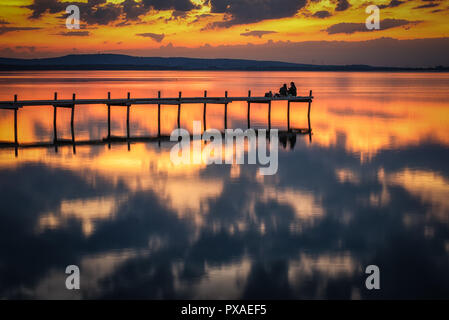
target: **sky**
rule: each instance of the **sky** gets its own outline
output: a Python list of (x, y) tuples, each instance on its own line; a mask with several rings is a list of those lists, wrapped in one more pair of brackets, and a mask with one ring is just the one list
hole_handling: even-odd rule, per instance
[[(83, 1), (49, 0), (5, 0), (0, 2), (0, 57), (31, 58), (50, 57), (82, 53), (116, 53), (140, 56), (177, 56), (211, 58), (237, 58), (282, 61), (313, 64), (367, 64), (381, 66), (403, 66), (407, 67), (449, 65), (449, 0), (380, 0), (376, 1), (352, 0), (126, 0), (87, 0)], [(364, 11), (368, 5), (376, 5), (380, 10), (380, 30), (368, 30), (364, 23), (369, 15)], [(75, 4), (80, 10), (80, 29), (67, 29), (66, 24), (66, 7)]]

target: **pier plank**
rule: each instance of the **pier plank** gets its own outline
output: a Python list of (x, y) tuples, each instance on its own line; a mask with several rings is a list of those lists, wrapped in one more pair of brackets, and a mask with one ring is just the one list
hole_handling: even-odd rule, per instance
[[(250, 96), (246, 97), (193, 97), (159, 98), (147, 98), (101, 99), (68, 99), (64, 100), (60, 99), (48, 100), (27, 100), (5, 101), (0, 101), (0, 109), (14, 109), (33, 106), (51, 106), (66, 107), (70, 108), (74, 105), (88, 105), (101, 104), (113, 106), (128, 106), (136, 104), (142, 105), (146, 104), (151, 105), (168, 105), (191, 104), (225, 104), (237, 101), (241, 101), (253, 103), (269, 103), (272, 101), (308, 102), (313, 101), (313, 96), (279, 97), (253, 97)], [(58, 98), (56, 94), (54, 98)]]

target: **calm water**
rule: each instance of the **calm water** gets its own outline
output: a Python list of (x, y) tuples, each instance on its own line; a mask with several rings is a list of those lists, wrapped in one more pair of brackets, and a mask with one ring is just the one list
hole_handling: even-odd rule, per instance
[[(82, 146), (73, 147), (19, 149), (17, 158), (13, 149), (0, 149), (0, 298), (147, 298), (151, 299), (192, 298), (290, 298), (449, 298), (449, 74), (286, 72), (151, 72), (144, 71), (97, 72), (30, 72), (0, 73), (0, 100), (11, 100), (16, 93), (20, 99), (52, 99), (55, 89), (61, 98), (70, 98), (75, 91), (78, 98), (101, 98), (111, 92), (113, 98), (125, 97), (129, 90), (132, 97), (152, 97), (161, 89), (164, 96), (201, 96), (206, 89), (209, 96), (223, 96), (226, 89), (230, 96), (261, 95), (268, 90), (276, 90), (283, 82), (296, 81), (300, 96), (312, 89), (315, 97), (311, 114), (312, 137), (302, 135), (279, 144), (279, 170), (275, 176), (260, 176), (255, 165), (173, 165), (169, 159), (171, 143), (143, 143)], [(29, 108), (19, 110), (19, 142), (25, 143), (53, 141), (53, 109), (49, 107)], [(75, 112), (75, 140), (101, 139), (107, 135), (107, 106), (79, 106)], [(157, 135), (157, 106), (137, 106), (131, 108), (130, 129), (132, 136)], [(246, 103), (233, 103), (228, 106), (228, 127), (246, 128)], [(371, 263), (380, 267), (382, 288), (376, 292), (365, 290), (365, 267)], [(81, 291), (65, 290), (65, 267), (72, 264), (79, 265), (81, 272)], [(202, 120), (202, 104), (182, 107), (181, 126), (191, 130), (193, 120)], [(13, 140), (13, 112), (0, 110), (0, 141)], [(177, 125), (177, 106), (162, 106), (162, 133), (170, 133)], [(126, 135), (126, 108), (114, 107), (112, 111), (112, 130), (114, 135)], [(287, 129), (286, 102), (275, 102), (272, 108), (272, 128)], [(307, 104), (292, 104), (291, 128), (307, 128)], [(207, 111), (207, 127), (223, 129), (223, 105), (209, 105)], [(58, 138), (71, 139), (70, 110), (60, 109), (58, 113)], [(251, 125), (257, 128), (267, 127), (267, 105), (251, 106)]]

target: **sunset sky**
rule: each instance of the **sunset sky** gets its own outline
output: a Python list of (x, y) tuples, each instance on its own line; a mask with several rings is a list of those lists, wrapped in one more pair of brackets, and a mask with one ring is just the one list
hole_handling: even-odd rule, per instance
[[(122, 0), (91, 0), (85, 1), (47, 0), (5, 0), (0, 3), (0, 56), (25, 58), (50, 57), (76, 53), (118, 53), (142, 56), (186, 56), (190, 57), (259, 59), (321, 64), (363, 64), (400, 66), (424, 66), (449, 65), (449, 0), (380, 0), (376, 1), (336, 0)], [(365, 20), (368, 16), (364, 9), (372, 3), (380, 8), (380, 30), (366, 30)], [(79, 30), (66, 28), (66, 7), (71, 4), (78, 5), (81, 13), (81, 26)]]

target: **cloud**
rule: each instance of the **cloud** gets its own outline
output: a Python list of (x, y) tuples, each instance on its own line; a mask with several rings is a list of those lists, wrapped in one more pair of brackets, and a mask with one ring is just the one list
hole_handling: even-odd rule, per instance
[(385, 38), (363, 41), (305, 41), (301, 42), (283, 41), (268, 41), (258, 44), (251, 43), (230, 45), (205, 45), (193, 48), (177, 46), (171, 44), (163, 45), (158, 48), (146, 48), (131, 50), (127, 48), (114, 50), (114, 53), (132, 54), (138, 56), (153, 56), (170, 57), (177, 56), (197, 58), (219, 58), (239, 59), (243, 58), (258, 60), (269, 60), (299, 63), (333, 65), (366, 64), (376, 66), (389, 66), (417, 67), (442, 65), (449, 66), (449, 37), (445, 38), (439, 38), (404, 40)]
[[(91, 3), (103, 3), (104, 0), (89, 0), (88, 4), (83, 6), (84, 8), (80, 8), (81, 16), (81, 20), (85, 21), (87, 24), (91, 24), (106, 25), (110, 23), (118, 20), (122, 12), (122, 8), (121, 7), (111, 3), (106, 3), (108, 4), (102, 6), (98, 5), (91, 7), (88, 5)], [(87, 7), (90, 9), (85, 8)]]
[(191, 22), (191, 24), (193, 24), (197, 23), (206, 18), (214, 16), (210, 14), (199, 14), (201, 15), (197, 15), (194, 21)]
[(35, 52), (36, 51), (36, 47), (34, 46), (16, 46), (15, 48), (18, 50), (25, 50), (30, 52), (31, 53)]
[(141, 34), (136, 34), (137, 36), (146, 37), (150, 38), (156, 41), (156, 42), (160, 42), (164, 39), (165, 35), (164, 34), (148, 33), (139, 33)]
[(322, 18), (320, 19), (326, 18), (331, 16), (331, 13), (325, 10), (321, 10), (323, 11), (318, 11), (313, 14), (313, 17)]
[(347, 10), (350, 6), (349, 2), (346, 0), (338, 0), (337, 6), (335, 10), (338, 11), (343, 11)]
[(34, 27), (12, 27), (0, 26), (0, 35), (4, 34), (8, 32), (20, 31), (33, 30), (37, 30), (42, 28)]
[(256, 23), (263, 20), (272, 19), (276, 19), (294, 16), (298, 11), (306, 5), (307, 0), (298, 0), (294, 1), (290, 0), (210, 0), (211, 9), (211, 13), (222, 13), (226, 14), (227, 19), (209, 24), (205, 29), (223, 28), (227, 28), (235, 25)]
[[(376, 30), (367, 30), (365, 23), (338, 23), (329, 27), (325, 31), (329, 34), (340, 34), (342, 33), (347, 34), (351, 34), (357, 32), (361, 32), (374, 31)], [(400, 19), (385, 19), (380, 22), (381, 29), (379, 31), (393, 28), (403, 26), (420, 23), (420, 21), (411, 21)]]
[(449, 6), (448, 8), (442, 9), (441, 8), (437, 9), (431, 11), (431, 13), (435, 13), (447, 11), (449, 10)]
[(439, 6), (439, 4), (437, 3), (430, 3), (426, 4), (412, 8), (414, 9), (418, 9), (431, 8)]
[(269, 34), (278, 33), (275, 31), (268, 31), (258, 30), (255, 30), (251, 31), (239, 34), (242, 36), (248, 36), (246, 37), (253, 36), (260, 38), (261, 38), (265, 35)]
[(136, 2), (133, 0), (125, 0), (122, 4), (123, 8), (123, 12), (125, 15), (127, 20), (135, 20), (140, 16), (148, 12), (148, 8), (143, 5), (145, 4)]
[(90, 35), (89, 31), (70, 31), (66, 32), (61, 32), (56, 35), (67, 36), (88, 36)]
[(127, 19), (136, 20), (140, 16), (145, 14), (152, 10), (160, 11), (163, 10), (174, 10), (172, 17), (175, 18), (183, 17), (185, 13), (194, 9), (198, 9), (201, 7), (194, 4), (189, 0), (144, 0), (137, 2), (134, 0), (126, 0), (118, 6), (123, 6), (123, 11)]
[(53, 14), (63, 12), (65, 17), (69, 15), (64, 11), (69, 4), (78, 6), (80, 10), (81, 20), (89, 24), (106, 25), (118, 19), (122, 13), (122, 4), (107, 3), (106, 0), (90, 0), (86, 3), (77, 2), (69, 3), (56, 0), (34, 0), (34, 3), (25, 7), (32, 11), (30, 18), (33, 19), (39, 19), (43, 14), (48, 13)]
[(29, 9), (33, 12), (29, 18), (36, 19), (40, 18), (43, 14), (48, 12), (54, 14), (54, 13), (58, 13), (62, 11), (65, 11), (65, 9), (68, 4), (65, 4), (60, 2), (56, 0), (34, 0), (33, 4), (24, 7)]
[(328, 34), (337, 34), (342, 33), (351, 34), (356, 32), (360, 32), (367, 31), (366, 25), (363, 23), (339, 23), (332, 25), (325, 30)]
[(123, 16), (129, 20), (136, 20), (141, 16), (153, 10), (175, 10), (175, 12), (185, 12), (199, 7), (188, 0), (142, 0), (138, 2), (134, 0), (126, 0), (120, 3), (111, 3), (104, 0), (90, 0), (86, 3), (82, 2), (62, 2), (59, 0), (34, 0), (33, 4), (24, 7), (32, 10), (30, 18), (35, 19), (40, 18), (43, 14), (48, 13), (54, 14), (64, 12), (64, 19), (68, 14), (65, 13), (65, 9), (69, 4), (76, 5), (80, 8), (81, 20), (89, 24), (98, 25), (106, 25), (114, 22), (118, 20)]
[(9, 22), (5, 20), (0, 18), (0, 25), (11, 24)]
[(185, 11), (180, 11), (176, 10), (172, 12), (172, 17), (175, 18), (185, 18), (187, 16), (187, 12)]
[(142, 0), (142, 4), (143, 3), (145, 7), (150, 7), (154, 9), (155, 10), (168, 10), (185, 11), (189, 11), (196, 8), (200, 8), (198, 6), (193, 4), (190, 0)]
[(385, 5), (381, 5), (377, 6), (381, 9), (388, 8), (393, 8), (398, 6), (406, 2), (407, 1), (392, 0), (389, 4)]

